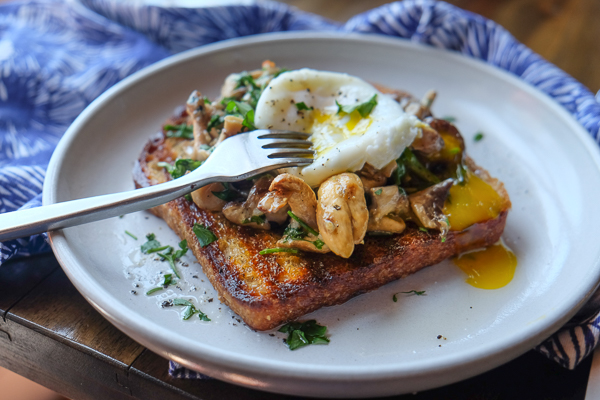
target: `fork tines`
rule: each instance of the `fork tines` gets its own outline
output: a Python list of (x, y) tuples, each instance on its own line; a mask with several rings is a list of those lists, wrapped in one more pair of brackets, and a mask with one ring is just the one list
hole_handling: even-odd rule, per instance
[(264, 133), (259, 133), (256, 137), (267, 141), (268, 142), (261, 146), (264, 149), (272, 149), (276, 151), (268, 155), (268, 158), (296, 158), (295, 162), (304, 164), (312, 162), (314, 152), (311, 148), (312, 144), (308, 139), (311, 134), (298, 132), (278, 130), (265, 130)]

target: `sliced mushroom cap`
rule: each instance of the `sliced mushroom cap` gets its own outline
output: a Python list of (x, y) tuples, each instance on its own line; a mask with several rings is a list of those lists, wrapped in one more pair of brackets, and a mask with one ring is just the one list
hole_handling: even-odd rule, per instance
[(194, 202), (199, 208), (211, 211), (220, 211), (226, 203), (226, 202), (213, 194), (213, 192), (219, 192), (224, 190), (224, 186), (220, 183), (212, 183), (201, 188), (191, 193), (191, 197)]
[(424, 124), (420, 127), (421, 134), (417, 136), (411, 145), (411, 147), (415, 150), (425, 154), (433, 154), (439, 152), (443, 149), (444, 145), (444, 141), (441, 135), (434, 129), (428, 125)]
[(189, 116), (192, 121), (194, 138), (194, 159), (200, 160), (204, 160), (207, 156), (202, 148), (202, 145), (209, 145), (212, 139), (212, 138), (206, 129), (213, 112), (211, 105), (205, 103), (203, 96), (199, 91), (194, 90), (187, 100), (186, 109)]
[(369, 221), (367, 230), (371, 232), (380, 232), (401, 233), (405, 228), (405, 224), (403, 220), (410, 212), (410, 207), (408, 197), (406, 194), (400, 192), (397, 186), (393, 185), (389, 186), (371, 188), (366, 192), (370, 194), (371, 202), (369, 209)]
[(238, 87), (238, 83), (241, 76), (240, 74), (235, 73), (229, 75), (225, 80), (223, 85), (221, 88), (221, 98), (231, 98), (240, 99), (246, 91), (245, 87)]
[(260, 201), (257, 208), (266, 214), (268, 220), (279, 224), (283, 224), (288, 218), (287, 212), (290, 208), (288, 204), (286, 198), (282, 198), (275, 192), (268, 192)]
[(405, 193), (400, 193), (397, 185), (389, 185), (391, 186), (377, 187), (366, 190), (371, 199), (371, 204), (369, 207), (370, 215), (376, 219), (380, 219), (389, 214), (394, 214), (403, 217), (408, 216), (410, 208), (408, 197)]
[(224, 140), (239, 133), (243, 131), (243, 119), (239, 117), (231, 115), (224, 116), (224, 123), (223, 128), (220, 134), (216, 145), (220, 144)]
[(350, 173), (343, 173), (329, 178), (321, 184), (318, 191), (317, 222), (322, 239), (334, 253), (345, 258), (349, 258), (354, 249), (354, 245), (362, 242), (367, 229), (369, 215), (366, 204), (362, 182), (356, 174)]
[(378, 169), (374, 167), (370, 164), (366, 162), (361, 170), (357, 172), (363, 184), (364, 189), (366, 190), (370, 188), (384, 185), (397, 167), (396, 161), (395, 160), (386, 165), (383, 169)]
[(406, 225), (402, 218), (390, 215), (391, 216), (386, 216), (378, 220), (370, 219), (368, 224), (367, 231), (372, 232), (399, 233), (404, 232)]
[(428, 119), (427, 121), (432, 128), (438, 133), (445, 143), (440, 151), (432, 154), (427, 154), (427, 158), (432, 161), (449, 163), (452, 164), (457, 164), (462, 160), (465, 147), (464, 140), (461, 134), (453, 124), (445, 120), (439, 119)]
[(453, 179), (448, 179), (409, 196), (409, 199), (412, 211), (424, 228), (438, 229), (445, 233), (449, 228), (447, 217), (443, 213), (444, 203), (448, 195), (449, 190), (453, 184)]
[(409, 102), (404, 108), (407, 113), (414, 115), (418, 118), (422, 120), (427, 117), (431, 116), (431, 112), (430, 109), (432, 104), (436, 97), (437, 93), (433, 90), (429, 90), (419, 102), (413, 101)]
[(312, 228), (317, 230), (316, 214), (317, 202), (315, 194), (308, 184), (302, 179), (288, 173), (284, 173), (277, 176), (271, 183), (269, 190), (272, 194), (269, 194), (259, 205), (259, 209), (276, 211), (288, 204), (293, 213)]
[(266, 218), (265, 213), (258, 209), (258, 205), (262, 197), (266, 195), (271, 181), (270, 177), (264, 176), (258, 180), (250, 190), (247, 199), (243, 202), (228, 202), (223, 208), (223, 214), (227, 219), (236, 224), (266, 230), (270, 229), (270, 225)]

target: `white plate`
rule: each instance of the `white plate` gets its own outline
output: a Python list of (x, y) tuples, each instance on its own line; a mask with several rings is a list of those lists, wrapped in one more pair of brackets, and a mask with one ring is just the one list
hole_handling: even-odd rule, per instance
[[(419, 97), (433, 87), (439, 94), (433, 108), (437, 116), (455, 116), (473, 158), (505, 183), (513, 204), (503, 238), (517, 255), (519, 264), (513, 282), (499, 290), (480, 290), (465, 284), (465, 275), (448, 261), (340, 305), (323, 309), (303, 318), (314, 318), (329, 328), (331, 344), (289, 351), (281, 341), (283, 334), (256, 333), (235, 320), (235, 315), (217, 300), (217, 295), (191, 258), (184, 258), (191, 266), (180, 267), (185, 279), (181, 289), (168, 290), (152, 298), (143, 294), (169, 266), (138, 251), (146, 233), (154, 232), (162, 243), (175, 245), (179, 240), (162, 221), (144, 212), (51, 233), (52, 247), (69, 278), (90, 303), (122, 331), (151, 350), (218, 379), (263, 390), (301, 395), (358, 397), (387, 395), (426, 389), (461, 380), (493, 368), (531, 349), (567, 321), (597, 286), (600, 270), (599, 258), (600, 216), (596, 211), (600, 190), (600, 163), (596, 146), (577, 122), (550, 98), (510, 75), (473, 59), (391, 38), (317, 33), (286, 33), (251, 37), (219, 43), (183, 53), (145, 69), (112, 88), (86, 109), (65, 134), (50, 163), (44, 190), (44, 204), (134, 188), (130, 171), (143, 145), (177, 106), (183, 104), (193, 88), (215, 97), (221, 83), (230, 72), (254, 69), (266, 58), (288, 68), (306, 67), (346, 72), (369, 80), (410, 91)], [(173, 297), (191, 298), (213, 321), (181, 320), (180, 308), (162, 309), (159, 303)], [(425, 289), (426, 296), (400, 296), (398, 303), (391, 301), (394, 292)], [(471, 140), (478, 131), (484, 132), (485, 138), (478, 142)], [(125, 234), (126, 229), (140, 237), (137, 242)]]

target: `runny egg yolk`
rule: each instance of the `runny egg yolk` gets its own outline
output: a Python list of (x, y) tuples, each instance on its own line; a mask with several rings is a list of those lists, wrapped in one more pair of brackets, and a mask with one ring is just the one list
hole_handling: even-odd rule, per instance
[(476, 223), (483, 222), (497, 217), (502, 210), (504, 205), (504, 201), (500, 195), (487, 183), (470, 171), (467, 171), (465, 182), (461, 184), (455, 184), (451, 187), (442, 212), (447, 216), (451, 231), (461, 231)]
[(498, 289), (504, 287), (513, 279), (517, 263), (517, 259), (514, 253), (500, 241), (500, 242), (486, 248), (473, 251), (462, 254), (454, 258), (452, 262), (468, 275), (466, 282), (474, 287), (484, 289)]
[(363, 118), (357, 110), (349, 114), (345, 113), (323, 113), (320, 109), (315, 109), (312, 113), (313, 121), (309, 131), (313, 133), (310, 139), (313, 143), (313, 147), (316, 152), (317, 157), (322, 155), (330, 150), (339, 143), (353, 136), (361, 135), (365, 133), (373, 121), (370, 116)]

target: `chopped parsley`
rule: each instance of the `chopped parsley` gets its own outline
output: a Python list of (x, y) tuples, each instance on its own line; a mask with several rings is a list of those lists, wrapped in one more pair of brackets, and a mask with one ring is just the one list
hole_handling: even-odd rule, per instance
[(362, 118), (366, 118), (377, 104), (377, 94), (374, 94), (367, 102), (351, 105), (343, 105), (339, 104), (336, 99), (336, 104), (338, 107), (337, 115), (342, 112), (350, 114), (354, 111), (358, 111)]
[(293, 322), (283, 325), (279, 330), (279, 332), (288, 333), (288, 337), (285, 341), (291, 351), (312, 344), (327, 344), (331, 341), (326, 336), (327, 326), (322, 326), (317, 324), (316, 319), (303, 322)]
[(448, 153), (451, 155), (455, 155), (459, 153), (460, 153), (461, 150), (460, 147), (455, 147), (451, 149), (449, 149)]
[(214, 233), (205, 226), (197, 223), (195, 223), (192, 229), (196, 236), (201, 246), (201, 247), (205, 247), (218, 239)]
[[(409, 295), (415, 295), (420, 296), (425, 295), (426, 291), (409, 290), (411, 291), (400, 292), (398, 293)], [(397, 294), (394, 294), (392, 298), (393, 302), (397, 302), (398, 301)]]
[(244, 224), (251, 223), (255, 223), (259, 225), (261, 225), (265, 223), (266, 221), (266, 217), (263, 213), (262, 215), (254, 215), (250, 218), (249, 219), (245, 219), (241, 222)]
[(379, 189), (373, 193), (376, 193), (374, 194), (378, 196), (381, 195), (382, 191), (382, 189)]
[[(284, 231), (283, 240), (285, 242), (297, 240), (304, 240), (308, 242), (313, 244), (316, 248), (320, 250), (325, 244), (322, 240), (318, 239), (319, 232), (310, 227), (309, 225), (297, 216), (291, 211), (288, 211), (288, 215), (293, 219), (300, 224), (300, 228), (295, 228), (288, 226)], [(305, 238), (308, 234), (312, 234), (314, 236), (318, 238), (314, 241), (306, 240)]]
[(205, 314), (200, 310), (195, 307), (190, 301), (183, 299), (177, 298), (172, 301), (173, 305), (180, 306), (185, 306), (182, 315), (182, 320), (187, 320), (193, 316), (194, 314), (198, 314), (200, 320), (207, 321), (211, 321), (211, 319)]
[(475, 135), (473, 140), (476, 142), (477, 142), (483, 139), (484, 135), (482, 132), (477, 132), (476, 135)]
[(418, 177), (426, 182), (431, 185), (439, 183), (440, 179), (426, 168), (418, 159), (412, 151), (407, 147), (403, 152), (399, 159), (404, 166), (408, 170)]
[(426, 233), (429, 233), (428, 229), (424, 227), (419, 227), (419, 230)]
[(156, 240), (155, 235), (156, 234), (151, 233), (147, 235), (146, 236), (147, 242), (141, 245), (141, 251), (146, 254), (148, 254), (165, 250), (171, 246), (161, 246), (160, 242)]
[(283, 237), (284, 235), (284, 241), (286, 241), (303, 240), (307, 235), (307, 234), (304, 229), (300, 228), (296, 228), (289, 226), (284, 230)]
[(136, 240), (138, 240), (137, 236), (136, 236), (130, 232), (126, 230), (125, 229), (125, 234), (126, 234)]
[(410, 295), (415, 295), (420, 296), (425, 295), (426, 291), (425, 291), (409, 290), (411, 291), (402, 292), (398, 292), (400, 293)]
[(239, 196), (238, 192), (234, 189), (232, 187), (229, 183), (223, 182), (225, 183), (220, 183), (224, 186), (224, 190), (219, 192), (214, 192), (214, 191), (211, 193), (220, 199), (225, 201), (229, 201), (233, 200)]
[(210, 120), (207, 126), (206, 130), (209, 132), (213, 129), (211, 128), (217, 128), (224, 123), (224, 117), (219, 115), (214, 114), (216, 115), (212, 115)]
[(187, 244), (187, 240), (182, 240), (179, 244), (180, 250), (173, 252), (173, 247), (169, 246), (167, 250), (163, 253), (157, 253), (161, 258), (164, 262), (166, 260), (169, 264), (174, 273), (177, 278), (181, 279), (181, 278), (174, 263), (187, 253), (188, 249)]
[(292, 248), (284, 248), (278, 247), (276, 248), (272, 248), (264, 249), (259, 252), (260, 255), (272, 254), (273, 253), (284, 252), (294, 254), (298, 254), (299, 250)]
[(186, 124), (182, 124), (178, 125), (166, 125), (162, 128), (166, 131), (166, 136), (170, 138), (178, 138), (193, 139), (193, 127)]
[(314, 109), (314, 107), (309, 107), (303, 102), (298, 102), (300, 103), (296, 103), (296, 107), (298, 111), (302, 111), (307, 110), (309, 111)]
[(286, 68), (282, 68), (272, 76), (274, 77), (272, 78), (275, 78), (282, 74), (283, 73), (287, 72), (290, 70)]
[(150, 295), (156, 292), (164, 289), (171, 285), (178, 283), (172, 279), (172, 274), (165, 274), (164, 277), (162, 285), (151, 289), (146, 292), (146, 295)]
[(319, 232), (310, 227), (309, 225), (297, 216), (291, 211), (287, 212), (290, 217), (296, 221), (309, 233), (315, 236), (316, 237), (318, 237), (319, 233)]
[(251, 75), (247, 74), (243, 75), (238, 79), (236, 89), (242, 87), (250, 86), (252, 88), (256, 89), (260, 89), (260, 88), (256, 83)]
[(177, 159), (173, 165), (169, 163), (165, 162), (159, 162), (156, 164), (160, 167), (164, 167), (174, 180), (184, 175), (188, 171), (192, 171), (202, 165), (203, 161), (199, 161), (188, 159)]
[(232, 100), (227, 103), (225, 110), (228, 114), (240, 114), (244, 118), (242, 124), (250, 130), (256, 130), (256, 127), (254, 125), (254, 111), (252, 106), (246, 103)]

